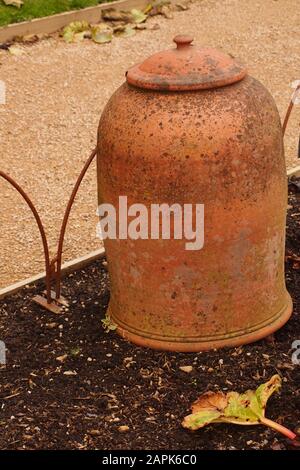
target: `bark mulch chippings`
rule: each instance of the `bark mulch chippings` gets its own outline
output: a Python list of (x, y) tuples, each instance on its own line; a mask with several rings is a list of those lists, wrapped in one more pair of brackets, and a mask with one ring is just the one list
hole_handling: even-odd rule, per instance
[(181, 427), (182, 418), (188, 413), (190, 405), (205, 390), (244, 390), (256, 387), (278, 372), (283, 380), (282, 390), (271, 398), (267, 408), (267, 416), (292, 429), (300, 426), (300, 366), (292, 363), (292, 342), (300, 338), (300, 257), (299, 231), (300, 215), (300, 193), (296, 186), (290, 188), (287, 230), (286, 278), (289, 291), (293, 297), (294, 311), (292, 318), (273, 338), (238, 348), (191, 354), (160, 352), (134, 346), (118, 337), (115, 332), (105, 333), (101, 323), (109, 300), (109, 280), (105, 261), (97, 261), (85, 269), (69, 275), (63, 281), (63, 293), (71, 305), (58, 315), (44, 310), (31, 300), (33, 295), (42, 290), (43, 285), (32, 286), (0, 301), (0, 337), (7, 345), (7, 365), (0, 367), (0, 449), (236, 449), (264, 449), (284, 450), (290, 447), (285, 438), (273, 431), (262, 426), (247, 427), (221, 424), (216, 424), (193, 433)]

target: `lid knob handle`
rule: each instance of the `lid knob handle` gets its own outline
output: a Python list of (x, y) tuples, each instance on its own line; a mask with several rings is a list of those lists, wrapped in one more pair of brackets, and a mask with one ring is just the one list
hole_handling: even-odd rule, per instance
[(179, 48), (183, 47), (188, 46), (193, 42), (193, 38), (191, 36), (185, 35), (178, 35), (174, 37), (173, 41), (176, 43), (177, 47), (178, 48)]

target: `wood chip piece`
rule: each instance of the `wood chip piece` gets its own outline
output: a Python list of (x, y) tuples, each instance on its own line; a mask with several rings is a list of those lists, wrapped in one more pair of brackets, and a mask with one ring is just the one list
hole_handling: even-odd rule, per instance
[(193, 368), (192, 366), (180, 366), (179, 369), (184, 372), (187, 373), (188, 373), (192, 372)]

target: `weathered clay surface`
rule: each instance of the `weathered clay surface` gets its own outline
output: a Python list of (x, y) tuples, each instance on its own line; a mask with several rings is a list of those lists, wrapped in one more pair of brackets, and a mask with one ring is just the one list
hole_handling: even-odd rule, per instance
[(150, 207), (150, 203), (203, 203), (205, 207), (205, 247), (198, 251), (185, 251), (185, 240), (107, 240), (105, 244), (111, 280), (110, 314), (120, 327), (119, 332), (137, 343), (159, 348), (191, 351), (255, 341), (280, 327), (288, 318), (291, 312), (291, 302), (284, 283), (284, 245), (287, 192), (281, 128), (278, 113), (272, 97), (258, 81), (248, 76), (235, 84), (211, 90), (175, 92), (147, 91), (125, 84), (120, 87), (108, 102), (100, 121), (98, 140), (99, 188), (100, 202), (113, 203), (117, 208), (119, 195), (127, 195), (129, 204), (142, 203)]
[(130, 68), (127, 73), (127, 83), (147, 89), (172, 90), (194, 90), (214, 88), (234, 83), (244, 78), (247, 72), (246, 67), (242, 65), (231, 57), (217, 50), (210, 47), (204, 47), (200, 48), (193, 45), (193, 38), (186, 35), (178, 35), (172, 40), (176, 43), (176, 47), (159, 52), (151, 56), (143, 62)]

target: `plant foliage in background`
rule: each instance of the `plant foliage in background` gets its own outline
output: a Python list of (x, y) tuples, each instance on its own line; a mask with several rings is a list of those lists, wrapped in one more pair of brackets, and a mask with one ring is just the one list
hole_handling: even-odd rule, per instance
[[(159, 24), (151, 22), (147, 23), (148, 18), (161, 15), (168, 19), (173, 18), (173, 11), (184, 11), (189, 9), (188, 5), (179, 3), (171, 4), (169, 0), (156, 0), (146, 6), (143, 10), (135, 9), (128, 11), (122, 11), (111, 8), (105, 8), (101, 13), (101, 22), (96, 24), (90, 24), (86, 21), (73, 21), (62, 30), (60, 34), (67, 43), (78, 43), (85, 39), (89, 39), (98, 44), (103, 44), (111, 42), (114, 37), (132, 37), (137, 31), (146, 29), (151, 30), (159, 29)], [(50, 36), (46, 34), (29, 34), (24, 36), (16, 36), (13, 41), (6, 44), (0, 45), (1, 48), (7, 50), (13, 55), (18, 56), (24, 54), (25, 50), (13, 44), (16, 43), (29, 44)], [(81, 0), (68, 1), (70, 4), (79, 6), (79, 4), (86, 3)], [(24, 0), (25, 4), (21, 9), (27, 5), (33, 0)], [(13, 7), (6, 7), (18, 11), (20, 10), (15, 6)], [(95, 3), (102, 3), (106, 0), (99, 0)], [(49, 6), (55, 0), (49, 0)], [(89, 3), (94, 3), (94, 0), (89, 0)], [(1, 3), (0, 5), (0, 16), (1, 14)], [(36, 0), (39, 3), (43, 0)], [(5, 0), (9, 2), (14, 0)]]
[(67, 43), (73, 42), (77, 42), (83, 39), (85, 34), (89, 31), (89, 23), (85, 21), (74, 21), (64, 28), (63, 35), (64, 38)]
[(102, 325), (102, 326), (107, 334), (108, 333), (111, 331), (115, 331), (117, 329), (117, 325), (113, 323), (113, 322), (109, 314), (107, 312), (105, 318), (101, 319)]
[[(62, 36), (67, 43), (80, 41), (86, 38), (91, 38), (95, 43), (102, 44), (111, 42), (114, 36), (118, 36), (129, 37), (135, 34), (136, 30), (147, 29), (146, 21), (149, 17), (157, 15), (162, 15), (169, 19), (173, 18), (172, 11), (180, 11), (188, 9), (187, 5), (178, 4), (172, 6), (168, 0), (159, 0), (147, 5), (144, 10), (134, 9), (127, 11), (120, 11), (113, 8), (108, 8), (102, 11), (102, 22), (94, 25), (90, 25), (85, 22), (80, 22), (76, 21), (71, 23), (63, 29)], [(155, 29), (155, 25), (151, 25), (150, 28)]]
[(114, 1), (112, 0), (0, 0), (0, 27), (5, 25), (47, 16), (68, 11), (94, 6), (105, 2)]
[(183, 427), (193, 430), (197, 430), (211, 423), (230, 423), (242, 425), (256, 425), (263, 424), (281, 433), (290, 439), (295, 439), (297, 435), (283, 426), (265, 417), (265, 411), (267, 402), (270, 396), (281, 387), (281, 379), (279, 375), (273, 375), (269, 381), (261, 385), (255, 390), (249, 390), (244, 393), (240, 393), (232, 391), (225, 394), (222, 392), (207, 392), (201, 395), (193, 404), (191, 408), (192, 413), (184, 418), (182, 423)]

